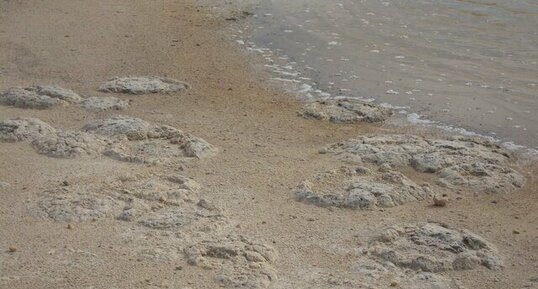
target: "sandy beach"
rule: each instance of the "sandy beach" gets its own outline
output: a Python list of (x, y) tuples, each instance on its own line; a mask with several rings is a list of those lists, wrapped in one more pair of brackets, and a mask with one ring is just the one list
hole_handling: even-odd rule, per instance
[[(256, 58), (242, 51), (225, 31), (229, 24), (237, 25), (252, 12), (247, 6), (187, 0), (6, 1), (0, 2), (0, 103), (0, 223), (0, 288), (184, 288), (538, 288), (538, 184), (536, 164), (486, 141), (454, 137), (422, 129), (385, 127), (383, 118), (373, 120), (340, 103), (336, 105), (336, 114), (342, 106), (352, 118), (321, 114), (328, 103), (304, 112), (303, 104), (277, 87), (267, 85), (265, 72), (256, 69)], [(106, 81), (125, 76), (152, 77), (155, 91), (122, 89)], [(88, 98), (106, 98), (115, 105), (94, 106)], [(72, 90), (76, 95), (40, 87), (50, 85)], [(31, 95), (32, 101), (19, 101), (22, 94)], [(7, 91), (18, 86), (27, 89)]]

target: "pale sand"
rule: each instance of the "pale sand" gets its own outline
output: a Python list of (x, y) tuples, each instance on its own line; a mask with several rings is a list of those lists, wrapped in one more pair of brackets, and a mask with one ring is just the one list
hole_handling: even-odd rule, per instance
[[(183, 162), (182, 166), (155, 166), (117, 161), (107, 158), (58, 159), (37, 154), (27, 143), (0, 143), (0, 182), (10, 183), (0, 186), (0, 288), (217, 288), (212, 271), (189, 265), (181, 256), (168, 262), (140, 258), (135, 246), (125, 241), (139, 226), (106, 218), (91, 222), (67, 224), (36, 218), (27, 209), (43, 190), (57, 188), (66, 180), (70, 187), (104, 183), (122, 176), (146, 177), (151, 175), (180, 174), (194, 178), (202, 187), (203, 198), (222, 208), (237, 234), (244, 234), (275, 247), (279, 257), (274, 266), (280, 281), (274, 282), (275, 288), (331, 288), (328, 275), (314, 276), (313, 272), (334, 272), (338, 276), (354, 277), (349, 268), (358, 259), (349, 253), (389, 225), (428, 221), (441, 222), (457, 228), (466, 228), (482, 236), (495, 245), (504, 259), (505, 268), (495, 272), (482, 267), (467, 271), (453, 271), (443, 274), (459, 280), (467, 288), (520, 288), (538, 276), (538, 227), (537, 167), (531, 166), (519, 167), (526, 177), (525, 188), (508, 194), (475, 194), (463, 192), (460, 200), (450, 191), (451, 202), (444, 208), (431, 208), (431, 200), (410, 203), (381, 211), (330, 210), (293, 201), (293, 191), (298, 184), (318, 172), (339, 167), (342, 163), (327, 155), (317, 153), (325, 145), (370, 132), (384, 132), (382, 127), (365, 124), (336, 124), (297, 117), (301, 104), (279, 91), (266, 87), (240, 51), (236, 51), (221, 32), (228, 14), (210, 14), (208, 7), (197, 7), (194, 1), (143, 1), (139, 0), (87, 1), (3, 1), (0, 5), (0, 88), (46, 84), (55, 84), (75, 91), (84, 97), (109, 95), (98, 91), (99, 86), (106, 80), (116, 76), (135, 75), (160, 75), (184, 81), (191, 85), (190, 90), (171, 95), (113, 95), (133, 102), (121, 114), (176, 127), (202, 138), (220, 149), (215, 157)], [(0, 106), (1, 119), (23, 116), (39, 118), (57, 128), (78, 129), (91, 120), (117, 115), (116, 111), (91, 112), (72, 105), (46, 110), (35, 110)], [(405, 171), (414, 181), (431, 180), (431, 176)]]

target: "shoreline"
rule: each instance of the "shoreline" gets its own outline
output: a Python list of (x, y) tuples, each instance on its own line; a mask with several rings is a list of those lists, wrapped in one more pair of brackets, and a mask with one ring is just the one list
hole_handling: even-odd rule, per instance
[[(505, 30), (487, 31), (484, 20), (495, 19), (496, 13), (511, 13), (502, 4), (489, 6), (478, 3), (463, 3), (459, 2), (425, 4), (425, 15), (410, 13), (421, 2), (413, 1), (383, 5), (376, 3), (344, 1), (336, 6), (328, 3), (303, 1), (299, 0), (291, 3), (274, 1), (261, 4), (249, 24), (252, 34), (242, 41), (259, 46), (246, 49), (259, 52), (278, 65), (272, 69), (276, 77), (284, 78), (288, 81), (300, 81), (298, 90), (307, 85), (314, 88), (304, 93), (317, 97), (345, 95), (356, 98), (370, 98), (382, 103), (386, 103), (420, 115), (427, 120), (441, 122), (441, 126), (449, 125), (466, 129), (483, 135), (517, 143), (536, 150), (531, 115), (533, 83), (523, 84), (524, 80), (532, 79), (524, 63), (531, 64), (532, 58), (518, 57), (502, 54), (517, 48), (480, 42), (485, 34), (495, 38), (506, 38), (500, 36)], [(461, 10), (444, 11), (454, 17), (454, 23), (445, 27), (441, 25), (444, 5), (451, 6), (461, 6)], [(484, 18), (465, 14), (466, 9), (481, 9), (489, 10)], [(464, 35), (469, 35), (468, 26), (484, 32), (473, 41)], [(528, 32), (515, 15), (509, 15), (514, 17), (511, 29)], [(520, 62), (523, 67), (499, 66), (504, 60)], [(500, 52), (487, 61), (478, 57), (492, 51)], [(452, 46), (444, 41), (452, 37), (455, 43), (463, 42), (461, 46)], [(526, 51), (532, 54), (532, 49), (522, 48), (520, 52)], [(318, 96), (317, 89), (323, 90), (323, 95)], [(463, 33), (456, 33), (459, 26)], [(483, 50), (484, 46), (492, 50)], [(408, 24), (415, 28), (408, 29)]]
[[(157, 165), (122, 162), (104, 156), (63, 159), (38, 154), (25, 142), (0, 143), (1, 181), (9, 183), (6, 187), (0, 186), (0, 232), (10, 232), (0, 239), (0, 287), (21, 288), (217, 288), (214, 269), (190, 265), (183, 255), (184, 246), (206, 232), (189, 233), (147, 230), (134, 222), (119, 221), (112, 217), (85, 222), (57, 222), (32, 216), (27, 210), (43, 193), (66, 185), (68, 190), (89, 190), (116, 184), (117, 180), (139, 180), (167, 175), (180, 175), (192, 178), (200, 185), (199, 197), (221, 208), (226, 224), (216, 229), (262, 241), (275, 249), (279, 257), (271, 265), (278, 276), (267, 288), (346, 288), (346, 284), (335, 285), (327, 282), (331, 277), (353, 280), (355, 272), (350, 270), (357, 258), (354, 254), (358, 244), (365, 244), (387, 226), (428, 221), (471, 230), (494, 244), (504, 257), (505, 269), (495, 272), (482, 267), (471, 270), (440, 273), (470, 288), (508, 288), (527, 285), (535, 275), (538, 251), (535, 244), (538, 203), (534, 188), (538, 184), (536, 164), (510, 165), (520, 169), (526, 180), (522, 189), (506, 194), (461, 193), (459, 200), (454, 197), (446, 208), (432, 208), (431, 198), (391, 208), (366, 211), (334, 208), (322, 208), (295, 201), (293, 195), (296, 186), (320, 172), (348, 165), (318, 151), (328, 145), (371, 133), (417, 132), (409, 128), (390, 129), (374, 124), (340, 124), (297, 117), (303, 104), (276, 88), (271, 88), (221, 31), (231, 15), (242, 15), (243, 10), (226, 10), (218, 14), (194, 1), (179, 4), (173, 1), (146, 2), (118, 0), (83, 3), (62, 0), (51, 4), (34, 1), (5, 3), (0, 12), (0, 56), (0, 88), (53, 84), (71, 89), (83, 96), (112, 96), (129, 101), (129, 108), (121, 111), (90, 112), (73, 105), (41, 110), (0, 106), (1, 120), (22, 116), (38, 118), (59, 129), (76, 130), (95, 120), (121, 115), (139, 118), (152, 123), (172, 126), (207, 141), (220, 150), (215, 156), (201, 159), (183, 159), (170, 165)], [(127, 75), (159, 75), (187, 82), (192, 88), (177, 93), (137, 95), (102, 93), (97, 88), (111, 77)], [(434, 182), (434, 176), (406, 169), (403, 173), (416, 182)], [(151, 206), (165, 206), (166, 202), (156, 201)]]

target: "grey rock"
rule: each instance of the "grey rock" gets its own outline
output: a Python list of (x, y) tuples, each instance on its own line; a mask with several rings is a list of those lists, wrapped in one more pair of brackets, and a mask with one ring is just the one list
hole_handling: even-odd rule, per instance
[(217, 152), (216, 148), (204, 140), (200, 138), (191, 136), (187, 136), (182, 138), (182, 146), (184, 150), (186, 156), (191, 157), (195, 157), (200, 159), (202, 158), (214, 156)]
[(395, 171), (390, 171), (383, 173), (368, 173), (364, 170), (340, 169), (321, 174), (312, 180), (303, 182), (296, 190), (295, 196), (298, 201), (322, 207), (335, 207), (355, 209), (362, 209), (385, 208), (392, 207), (404, 204), (408, 202), (422, 200), (433, 195), (428, 186), (420, 186), (415, 183), (400, 173)]
[(28, 87), (24, 88), (18, 87), (10, 88), (0, 92), (0, 104), (9, 106), (13, 106), (23, 108), (45, 109), (57, 106), (67, 105), (70, 103), (78, 103), (83, 99), (77, 94), (70, 90), (56, 86), (35, 86), (33, 87)]
[(434, 223), (426, 223), (417, 225), (402, 227), (393, 227), (382, 233), (369, 244), (367, 250), (370, 255), (381, 260), (389, 262), (398, 267), (427, 272), (439, 272), (455, 270), (467, 270), (475, 268), (481, 265), (493, 270), (502, 268), (502, 259), (494, 246), (482, 238), (468, 231), (449, 229)]
[(46, 123), (36, 118), (24, 117), (14, 118), (5, 120), (0, 123), (0, 142), (15, 142), (31, 140), (53, 133), (56, 131), (53, 127)]
[(80, 105), (85, 109), (91, 111), (96, 111), (117, 110), (123, 110), (129, 107), (129, 101), (113, 97), (90, 97), (83, 100)]
[(223, 286), (231, 288), (267, 288), (272, 282), (276, 280), (276, 271), (274, 267), (274, 263), (277, 257), (276, 251), (271, 247), (262, 243), (250, 240), (244, 237), (231, 234), (221, 238), (210, 240), (204, 240), (186, 248), (184, 251), (189, 264), (209, 269), (216, 269), (215, 280)]
[(458, 136), (447, 139), (431, 138), (405, 134), (372, 134), (331, 145), (321, 151), (325, 153), (332, 153), (343, 159), (371, 163), (386, 168), (403, 168), (410, 167), (419, 172), (436, 174), (440, 184), (452, 188), (466, 188), (481, 192), (509, 192), (521, 187), (524, 182), (523, 175), (511, 168), (514, 158), (508, 151), (495, 144), (478, 138), (462, 137)]
[(370, 103), (354, 99), (335, 99), (333, 100), (326, 100), (316, 101), (305, 105), (299, 114), (306, 118), (313, 118), (321, 120), (328, 120), (337, 123), (350, 123), (367, 122), (372, 123), (384, 121), (392, 115), (392, 111), (372, 103)]
[(141, 218), (138, 222), (142, 225), (152, 229), (160, 229), (165, 230), (174, 229), (178, 229), (191, 224), (194, 220), (194, 215), (181, 209), (177, 208), (172, 208), (170, 209), (160, 210), (156, 212), (153, 212), (148, 215)]
[(78, 131), (58, 131), (41, 137), (40, 137), (31, 142), (32, 147), (39, 153), (52, 157), (61, 158), (71, 158), (87, 156), (99, 156), (106, 146), (107, 144), (105, 141), (94, 135)]
[(111, 137), (115, 140), (113, 145), (109, 145), (103, 154), (112, 158), (123, 161), (149, 163), (167, 163), (182, 159), (186, 157), (192, 157), (201, 158), (213, 156), (218, 150), (204, 140), (193, 136), (171, 126), (159, 125), (153, 124), (140, 119), (122, 116), (118, 116), (112, 118), (93, 121), (82, 128), (87, 132), (102, 136)]
[(31, 209), (32, 214), (37, 216), (51, 219), (58, 222), (81, 222), (94, 220), (113, 215), (119, 208), (119, 203), (109, 196), (79, 191), (70, 191), (65, 188), (58, 188), (58, 189), (47, 191), (41, 194)]
[(83, 127), (84, 131), (104, 136), (125, 137), (129, 140), (140, 140), (156, 138), (163, 138), (167, 139), (183, 135), (183, 132), (170, 126), (162, 126), (150, 123), (138, 118), (122, 116), (116, 116), (111, 118), (92, 121)]
[(125, 93), (140, 95), (140, 94), (159, 93), (169, 93), (181, 91), (189, 88), (189, 85), (183, 82), (174, 79), (155, 76), (144, 76), (140, 77), (116, 77), (103, 84), (99, 89), (104, 92)]

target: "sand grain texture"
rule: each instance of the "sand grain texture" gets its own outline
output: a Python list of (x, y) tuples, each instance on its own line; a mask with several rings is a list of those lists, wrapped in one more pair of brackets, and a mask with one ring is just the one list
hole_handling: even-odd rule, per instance
[[(375, 288), (386, 288), (394, 284), (404, 288), (456, 288), (517, 288), (536, 285), (538, 252), (536, 247), (538, 204), (535, 192), (537, 167), (516, 165), (513, 159), (492, 152), (491, 164), (516, 171), (524, 180), (521, 189), (502, 177), (498, 194), (472, 193), (484, 183), (472, 182), (468, 185), (441, 186), (436, 182), (440, 173), (430, 173), (407, 166), (388, 167), (365, 161), (361, 164), (318, 152), (330, 143), (338, 143), (370, 134), (391, 134), (390, 129), (367, 123), (337, 123), (307, 119), (297, 116), (303, 105), (281, 91), (264, 85), (264, 75), (250, 64), (257, 61), (235, 47), (225, 29), (240, 29), (242, 19), (249, 15), (248, 2), (182, 1), (99, 0), (95, 1), (28, 1), (3, 1), (0, 10), (0, 87), (4, 89), (49, 83), (72, 89), (82, 96), (102, 97), (99, 87), (113, 76), (136, 76), (155, 75), (188, 83), (190, 88), (170, 92), (152, 88), (112, 95), (130, 103), (119, 118), (115, 109), (88, 111), (67, 100), (56, 98), (61, 105), (46, 105), (46, 109), (26, 109), (20, 106), (0, 106), (1, 120), (20, 118), (18, 122), (0, 125), (0, 199), (0, 288), (26, 289), (49, 288), (195, 288), (356, 288), (366, 279)], [(487, 241), (489, 250), (477, 251), (502, 258), (503, 268), (494, 270), (478, 264), (478, 252), (471, 252), (472, 270), (451, 270), (407, 273), (402, 267), (379, 264), (383, 258), (358, 252), (388, 227), (415, 225), (422, 221), (446, 225), (457, 233), (467, 229)], [(432, 207), (430, 197), (417, 197), (392, 207), (374, 205), (370, 210), (354, 210), (338, 207), (322, 208), (293, 200), (296, 185), (320, 173), (344, 167), (366, 166), (370, 173), (355, 176), (387, 184), (380, 176), (395, 171), (419, 186), (427, 182), (434, 194), (446, 194), (451, 201), (447, 207)], [(400, 250), (410, 242), (404, 233), (387, 250)], [(430, 247), (431, 254), (447, 262), (455, 256)], [(140, 155), (163, 161), (136, 161)], [(462, 166), (460, 175), (472, 171)]]

